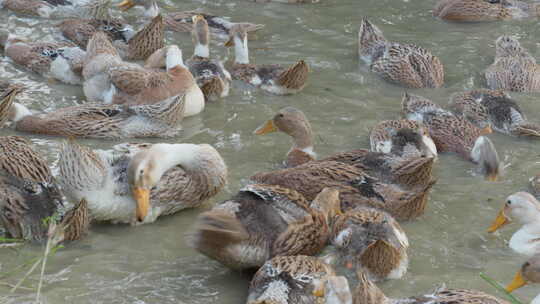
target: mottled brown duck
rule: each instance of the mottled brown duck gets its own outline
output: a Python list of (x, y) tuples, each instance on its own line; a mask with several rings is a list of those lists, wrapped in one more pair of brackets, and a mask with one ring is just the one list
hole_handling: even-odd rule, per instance
[(68, 42), (29, 42), (4, 31), (0, 31), (0, 47), (4, 47), (5, 56), (10, 58), (15, 63), (31, 71), (46, 77), (51, 77), (69, 84), (80, 84), (85, 52), (73, 44)]
[(492, 132), (489, 126), (484, 129), (478, 128), (464, 118), (457, 116), (434, 103), (426, 98), (409, 94), (405, 94), (402, 101), (402, 113), (407, 119), (416, 121), (421, 123), (428, 128), (430, 136), (434, 141), (439, 152), (452, 152), (456, 153), (465, 159), (473, 162), (479, 165), (486, 179), (490, 181), (495, 181), (498, 177), (500, 169), (500, 164), (498, 155), (492, 142), (484, 135)]
[[(241, 23), (237, 23), (231, 22), (225, 18), (197, 11), (185, 11), (181, 12), (173, 12), (163, 15), (165, 28), (167, 30), (177, 32), (192, 32), (194, 26), (193, 17), (200, 14), (207, 22), (211, 33), (216, 37), (224, 40), (228, 38), (231, 28), (236, 24), (241, 24), (246, 27), (246, 31), (251, 32), (261, 29), (265, 26), (261, 24)], [(149, 18), (153, 18), (160, 13), (160, 9), (156, 0), (123, 0), (118, 6), (125, 11), (137, 6), (141, 6), (144, 12), (142, 17)]]
[(316, 303), (337, 304), (342, 302), (328, 302), (331, 300), (352, 298), (346, 292), (350, 293), (349, 289), (334, 288), (336, 279), (341, 277), (336, 277), (334, 269), (329, 265), (313, 257), (301, 255), (296, 256), (282, 256), (276, 257), (268, 261), (257, 271), (250, 284), (248, 295), (247, 304), (286, 304), (290, 303), (301, 304), (312, 304)]
[(47, 239), (48, 228), (44, 221), (53, 222), (57, 219), (63, 235), (63, 240), (75, 240), (80, 238), (86, 233), (89, 223), (89, 218), (86, 212), (87, 205), (82, 201), (73, 209), (64, 214), (62, 195), (51, 172), (45, 159), (33, 149), (29, 141), (21, 137), (15, 136), (2, 136), (0, 142), (0, 221), (11, 237), (20, 239), (41, 241)]
[(238, 24), (231, 28), (230, 37), (225, 46), (231, 47), (234, 46), (235, 54), (235, 60), (230, 70), (233, 78), (244, 82), (261, 89), (269, 93), (277, 95), (284, 95), (299, 93), (306, 85), (309, 73), (309, 67), (305, 61), (301, 60), (287, 68), (280, 65), (274, 64), (258, 65), (250, 63), (247, 35), (247, 31), (245, 26)]
[(350, 269), (361, 269), (367, 273), (371, 280), (396, 279), (400, 278), (406, 273), (408, 265), (408, 258), (407, 251), (409, 244), (407, 236), (396, 220), (386, 212), (371, 208), (360, 208), (336, 216), (333, 221), (331, 242), (335, 247), (338, 261)]
[(320, 252), (326, 245), (330, 234), (331, 219), (340, 212), (339, 196), (337, 190), (328, 188), (321, 191), (311, 203), (296, 191), (281, 186), (258, 184), (253, 184), (241, 189), (239, 193), (230, 199), (219, 204), (211, 210), (200, 215), (193, 241), (193, 246), (201, 253), (233, 269), (251, 269), (260, 267), (269, 259), (276, 256), (299, 255), (314, 255)]
[(96, 10), (106, 11), (108, 14), (109, 1), (105, 0), (5, 0), (0, 3), (0, 9), (3, 8), (10, 10), (18, 14), (40, 17), (47, 18), (61, 18), (72, 17), (83, 18), (87, 16), (93, 16)]
[(439, 0), (433, 10), (433, 16), (449, 21), (462, 22), (472, 22), (493, 21), (519, 19), (538, 16), (538, 4), (534, 3), (529, 3), (517, 0), (508, 1), (502, 0)]
[(340, 190), (341, 208), (344, 211), (366, 206), (378, 208), (388, 212), (399, 220), (410, 220), (423, 214), (427, 203), (426, 194), (435, 182), (431, 182), (426, 185), (412, 189), (395, 184), (385, 183), (369, 175), (359, 168), (345, 163), (333, 161), (319, 161), (317, 162), (310, 162), (296, 167), (259, 173), (251, 177), (252, 182), (277, 185), (294, 189), (304, 195), (306, 199), (313, 200), (318, 193), (326, 187), (334, 187)]
[(89, 40), (96, 32), (100, 31), (106, 33), (110, 40), (114, 43), (118, 41), (122, 43), (127, 43), (135, 34), (135, 32), (131, 26), (121, 19), (104, 19), (90, 18), (88, 19), (76, 18), (67, 19), (56, 25), (61, 32), (63, 36), (71, 41), (81, 48), (86, 49)]
[(435, 144), (430, 136), (427, 128), (420, 123), (412, 120), (400, 119), (402, 120), (386, 120), (378, 123), (370, 130), (370, 147), (371, 151), (393, 154), (402, 157), (416, 156), (437, 157), (437, 149)]
[(461, 115), (480, 128), (485, 128), (490, 125), (495, 131), (516, 136), (531, 137), (540, 137), (540, 125), (528, 121), (524, 113), (519, 104), (503, 91), (499, 90), (473, 90), (460, 93), (454, 95), (450, 102), (450, 106), (454, 113)]
[[(532, 257), (522, 265), (521, 269), (517, 272), (512, 282), (506, 287), (506, 291), (511, 292), (517, 289), (532, 283), (533, 284), (540, 284), (540, 253), (538, 253)], [(529, 303), (534, 304), (540, 304), (540, 293)]]
[(359, 41), (358, 43), (360, 60), (364, 61), (369, 67), (371, 71), (387, 81), (411, 88), (438, 88), (442, 86), (444, 82), (444, 69), (442, 64), (439, 59), (424, 48), (409, 44), (390, 42), (384, 37), (381, 30), (366, 19), (362, 19), (359, 31)]
[(518, 40), (509, 36), (501, 36), (495, 41), (496, 50), (494, 63), (489, 66), (485, 72), (485, 76), (488, 88), (495, 90), (497, 89), (509, 91), (526, 92), (535, 92), (540, 91), (540, 69), (537, 64), (535, 58), (531, 56), (529, 52), (521, 46)]
[(115, 150), (92, 150), (71, 140), (63, 143), (59, 155), (59, 180), (67, 196), (77, 200), (84, 198), (88, 201), (88, 207), (93, 219), (100, 221), (110, 221), (114, 223), (128, 223), (132, 224), (153, 222), (160, 216), (172, 214), (184, 209), (197, 207), (215, 195), (225, 186), (227, 179), (227, 168), (220, 154), (212, 146), (204, 144), (125, 144), (115, 147)]
[[(431, 182), (431, 175), (434, 159), (431, 154), (427, 156), (419, 154), (415, 155), (408, 154), (409, 144), (423, 150), (428, 150), (424, 145), (425, 139), (416, 134), (410, 134), (405, 131), (400, 131), (389, 140), (395, 143), (393, 147), (395, 154), (379, 153), (361, 149), (337, 153), (322, 159), (319, 161), (337, 161), (358, 167), (373, 176), (392, 183), (396, 182), (409, 186), (425, 185)], [(258, 135), (267, 134), (273, 132), (282, 132), (290, 136), (293, 142), (285, 162), (286, 167), (293, 167), (315, 160), (313, 133), (311, 125), (302, 111), (292, 107), (287, 107), (278, 111), (273, 118), (267, 121), (253, 132)]]
[(193, 56), (187, 61), (187, 65), (190, 71), (196, 79), (198, 85), (204, 94), (206, 99), (213, 101), (228, 96), (231, 82), (232, 81), (230, 73), (224, 67), (220, 61), (210, 59), (210, 51), (209, 47), (210, 37), (207, 22), (202, 15), (197, 15), (192, 18), (194, 24), (192, 34), (195, 47)]
[(529, 179), (531, 192), (536, 198), (540, 199), (540, 174), (536, 174), (538, 175), (532, 177)]

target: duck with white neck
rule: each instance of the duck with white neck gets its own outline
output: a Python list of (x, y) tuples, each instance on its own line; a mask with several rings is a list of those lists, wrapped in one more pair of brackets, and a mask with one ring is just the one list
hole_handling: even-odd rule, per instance
[(235, 60), (231, 70), (233, 79), (237, 79), (259, 88), (269, 93), (277, 95), (285, 95), (298, 93), (305, 88), (309, 72), (309, 67), (305, 61), (301, 60), (291, 66), (285, 67), (276, 64), (266, 65), (258, 65), (250, 63), (249, 54), (247, 32), (245, 26), (238, 24), (231, 28), (229, 40), (224, 45), (229, 47), (234, 46)]
[(231, 82), (231, 75), (224, 67), (222, 62), (210, 59), (210, 50), (209, 52), (210, 37), (207, 22), (202, 15), (197, 15), (192, 18), (194, 24), (192, 34), (195, 47), (193, 56), (186, 62), (189, 69), (194, 76), (199, 86), (207, 99), (213, 101), (228, 96)]
[(218, 193), (227, 182), (227, 168), (221, 156), (211, 145), (202, 144), (123, 144), (112, 151), (92, 150), (73, 141), (68, 141), (62, 144), (59, 156), (59, 180), (67, 196), (75, 200), (86, 198), (91, 215), (98, 221), (108, 221), (133, 224), (154, 222), (159, 216), (172, 214), (184, 209), (197, 207)]
[[(515, 290), (532, 283), (540, 284), (540, 251), (534, 256), (532, 257), (524, 263), (519, 271), (515, 275), (513, 280), (506, 288), (506, 292), (512, 292)], [(540, 304), (540, 293), (529, 303), (534, 304)]]
[[(265, 26), (261, 24), (243, 23), (235, 23), (230, 21), (226, 18), (209, 14), (203, 13), (199, 11), (184, 11), (180, 12), (171, 12), (163, 15), (166, 30), (176, 32), (191, 32), (194, 26), (192, 18), (197, 15), (201, 15), (208, 23), (210, 32), (216, 37), (222, 40), (226, 40), (228, 38), (230, 30), (235, 24), (243, 24), (246, 28), (248, 32), (260, 30)], [(160, 14), (160, 9), (156, 0), (123, 0), (118, 6), (121, 10), (126, 11), (134, 7), (142, 7), (143, 13), (143, 17), (147, 19), (152, 18)]]
[(509, 244), (510, 248), (516, 252), (529, 256), (533, 255), (540, 252), (540, 203), (532, 194), (525, 192), (517, 192), (507, 197), (507, 201), (488, 230), (488, 232), (494, 232), (511, 221), (510, 218), (516, 219), (523, 225), (520, 229), (512, 235)]

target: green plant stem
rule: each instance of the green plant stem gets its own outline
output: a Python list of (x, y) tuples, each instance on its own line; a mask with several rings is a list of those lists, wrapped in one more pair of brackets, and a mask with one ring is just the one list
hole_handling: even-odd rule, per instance
[(497, 282), (492, 278), (483, 273), (480, 273), (480, 277), (490, 284), (491, 285), (500, 292), (506, 295), (510, 301), (514, 304), (523, 304), (522, 302), (506, 290), (502, 285)]

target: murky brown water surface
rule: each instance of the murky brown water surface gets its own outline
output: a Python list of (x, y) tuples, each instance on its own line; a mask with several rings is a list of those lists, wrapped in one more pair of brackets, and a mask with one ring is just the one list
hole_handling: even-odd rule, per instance
[[(435, 90), (409, 90), (445, 105), (453, 92), (483, 87), (482, 71), (494, 60), (494, 39), (503, 34), (516, 34), (535, 57), (540, 58), (538, 20), (477, 24), (451, 24), (433, 18), (430, 11), (435, 1), (359, 0), (324, 0), (315, 5), (257, 4), (246, 0), (224, 1), (167, 1), (169, 10), (188, 10), (200, 8), (215, 14), (229, 16), (234, 20), (266, 24), (266, 28), (257, 34), (257, 40), (250, 41), (251, 58), (254, 62), (287, 64), (303, 58), (312, 66), (309, 86), (299, 95), (284, 97), (270, 96), (260, 92), (236, 89), (220, 104), (208, 104), (203, 115), (185, 120), (185, 134), (169, 142), (210, 143), (218, 148), (230, 168), (229, 185), (220, 195), (211, 200), (209, 206), (234, 194), (252, 173), (274, 167), (289, 149), (290, 142), (283, 133), (256, 138), (251, 132), (278, 109), (290, 105), (300, 108), (306, 113), (317, 133), (316, 150), (320, 156), (343, 150), (368, 147), (368, 131), (378, 120), (398, 118), (403, 88), (385, 83), (372, 74), (357, 59), (357, 30), (361, 16), (367, 16), (392, 40), (414, 43), (430, 49), (445, 64), (446, 80), (444, 88)], [(154, 224), (135, 227), (102, 224), (94, 226), (86, 239), (66, 246), (51, 258), (47, 266), (43, 300), (50, 303), (243, 303), (247, 294), (248, 279), (195, 252), (185, 243), (186, 236), (200, 210), (193, 210), (160, 219)], [(496, 134), (491, 136), (501, 156), (509, 166), (501, 183), (487, 183), (474, 173), (473, 166), (452, 155), (442, 155), (436, 169), (438, 181), (433, 190), (426, 214), (417, 220), (403, 224), (411, 242), (409, 271), (403, 279), (384, 282), (380, 285), (390, 296), (397, 297), (418, 294), (432, 290), (444, 282), (447, 286), (473, 288), (495, 293), (477, 274), (484, 272), (503, 282), (509, 282), (524, 259), (508, 250), (506, 242), (518, 224), (511, 225), (498, 236), (488, 235), (485, 230), (508, 195), (525, 187), (528, 177), (540, 171), (539, 143)], [(19, 100), (32, 109), (49, 111), (82, 102), (84, 98), (81, 88), (51, 83), (16, 66), (3, 57), (0, 66), (0, 77), (22, 82), (29, 87)], [(57, 22), (26, 18), (0, 11), (0, 26), (30, 39), (45, 40), (58, 38), (59, 34), (51, 25)], [(16, 249), (0, 249), (0, 277), (41, 253), (42, 247), (31, 245)], [(540, 122), (538, 94), (512, 94), (533, 121)], [(0, 285), (0, 303), (30, 303), (35, 292), (23, 288), (11, 295), (8, 287)], [(59, 139), (31, 136), (36, 146), (54, 163)], [(184, 57), (191, 56), (192, 46), (190, 34), (169, 34), (167, 42), (178, 44), (184, 51)], [(516, 292), (526, 303), (532, 299), (539, 287), (531, 286)], [(219, 42), (214, 44), (211, 55), (225, 59), (232, 57)], [(119, 142), (89, 140), (84, 143), (96, 148), (107, 148)], [(15, 283), (23, 274), (19, 273), (0, 279), (0, 283)], [(37, 274), (22, 286), (35, 288)], [(140, 10), (128, 14), (129, 20), (135, 20)], [(0, 135), (15, 134), (12, 130), (2, 129)]]

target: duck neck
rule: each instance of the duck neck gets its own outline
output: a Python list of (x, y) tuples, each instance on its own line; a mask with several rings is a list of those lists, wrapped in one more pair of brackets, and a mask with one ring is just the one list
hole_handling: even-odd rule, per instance
[(180, 67), (186, 68), (185, 64), (184, 64), (181, 50), (176, 46), (170, 46), (166, 54), (166, 67), (167, 71), (177, 66), (182, 66)]
[(145, 8), (144, 17), (149, 18), (153, 18), (157, 16), (160, 12), (159, 6), (155, 0), (153, 0), (146, 4), (144, 7)]
[(293, 143), (291, 149), (291, 151), (295, 150), (299, 150), (313, 157), (315, 157), (313, 142), (313, 136), (311, 127), (309, 124), (302, 127), (304, 128), (299, 128), (293, 131), (290, 135), (293, 139)]
[(194, 36), (195, 47), (194, 52), (194, 56), (205, 58), (209, 58), (209, 34), (208, 27), (207, 23), (203, 20), (204, 21), (197, 22), (194, 26), (193, 34)]
[(237, 36), (234, 36), (235, 58), (235, 62), (238, 64), (249, 64), (249, 52), (247, 42), (247, 37), (243, 38), (243, 39)]

